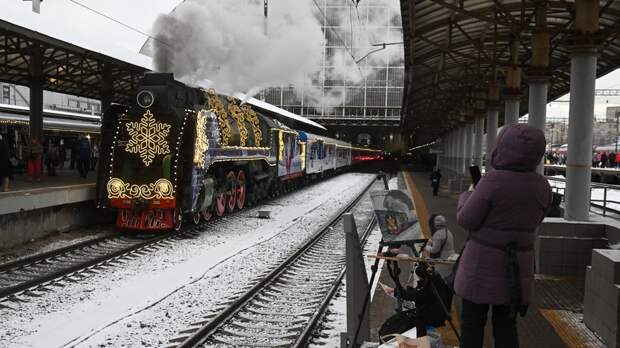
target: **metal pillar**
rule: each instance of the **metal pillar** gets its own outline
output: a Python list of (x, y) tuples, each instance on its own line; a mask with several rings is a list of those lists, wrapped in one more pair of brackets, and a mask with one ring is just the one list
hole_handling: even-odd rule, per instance
[(497, 134), (498, 124), (498, 110), (487, 110), (486, 129), (486, 146), (485, 169), (487, 173), (493, 170), (491, 163), (491, 155), (494, 148)]
[(29, 87), (30, 114), (29, 131), (30, 139), (37, 139), (42, 142), (43, 132), (43, 96), (44, 84), (42, 66), (42, 52), (40, 47), (37, 43), (32, 45), (31, 59), (29, 65), (30, 80)]
[[(528, 125), (540, 129), (544, 132), (546, 120), (547, 93), (549, 84), (545, 81), (532, 81), (529, 85), (529, 110)], [(537, 167), (537, 173), (544, 174), (544, 166), (541, 157), (541, 162)]]
[(473, 165), (477, 166), (482, 169), (482, 147), (484, 128), (484, 119), (481, 117), (476, 117), (474, 125), (474, 136), (473, 159)]
[(565, 219), (588, 221), (591, 195), (592, 132), (594, 116), (594, 97), (597, 62), (596, 39), (594, 34), (598, 29), (599, 1), (577, 0), (575, 4), (576, 12), (574, 46), (571, 59), (570, 104), (568, 138), (568, 145), (565, 201), (566, 199)]
[[(536, 25), (531, 40), (532, 52), (531, 65), (528, 71), (529, 89), (529, 96), (528, 107), (529, 105), (528, 125), (540, 129), (544, 131), (546, 120), (546, 115), (547, 97), (549, 85), (549, 73), (548, 69), (550, 56), (550, 36), (547, 26), (547, 2), (535, 2)], [(537, 167), (537, 173), (544, 174), (543, 158), (540, 158), (540, 163)]]
[(465, 142), (466, 141), (465, 130), (464, 126), (460, 125), (458, 131), (458, 158), (457, 175), (460, 176), (464, 174), (465, 158), (465, 151), (466, 147)]
[(511, 99), (506, 99), (505, 103), (504, 126), (505, 126), (518, 123), (519, 116), (520, 102), (517, 98), (517, 100)]
[(473, 142), (474, 133), (473, 135), (474, 128), (473, 124), (469, 123), (464, 127), (465, 137), (465, 142), (464, 171), (465, 169), (464, 175), (467, 175), (469, 166), (472, 166)]
[(504, 126), (512, 124), (518, 123), (521, 91), (521, 79), (522, 71), (520, 67), (516, 66), (518, 63), (518, 51), (520, 43), (517, 37), (514, 37), (511, 47), (511, 61), (513, 65), (506, 69), (506, 84), (503, 93), (505, 101)]
[[(360, 345), (369, 338), (369, 304), (365, 303), (366, 299), (366, 294), (370, 291), (366, 271), (363, 252), (360, 242), (353, 214), (347, 212), (343, 217), (345, 237), (346, 263), (347, 327), (346, 340), (341, 335), (341, 347), (356, 347)], [(352, 342), (357, 337), (356, 343)], [(345, 342), (349, 342), (348, 346)]]

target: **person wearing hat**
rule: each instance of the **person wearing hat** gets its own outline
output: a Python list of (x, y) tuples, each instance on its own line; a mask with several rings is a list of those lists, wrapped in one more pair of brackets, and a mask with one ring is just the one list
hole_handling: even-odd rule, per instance
[[(433, 214), (429, 221), (429, 226), (431, 230), (432, 238), (425, 247), (425, 251), (430, 253), (431, 258), (447, 259), (454, 254), (454, 238), (452, 233), (448, 228), (445, 216)], [(444, 264), (435, 264), (435, 269), (441, 276), (445, 280), (452, 272), (452, 265)]]

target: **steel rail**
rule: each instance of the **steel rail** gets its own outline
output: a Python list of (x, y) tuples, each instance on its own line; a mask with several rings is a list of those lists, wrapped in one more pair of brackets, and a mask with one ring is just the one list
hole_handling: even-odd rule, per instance
[[(299, 259), (312, 247), (320, 241), (323, 236), (336, 224), (340, 221), (342, 215), (351, 210), (362, 198), (378, 178), (373, 178), (369, 183), (365, 185), (358, 195), (342, 208), (315, 232), (313, 236), (284, 261), (237, 299), (193, 333), (178, 345), (177, 348), (183, 348), (196, 347), (202, 344), (219, 329), (230, 320), (242, 309), (262, 290), (281, 276), (289, 267), (293, 262)], [(323, 300), (321, 307), (327, 306)], [(338, 280), (335, 284), (339, 285), (340, 280)], [(331, 291), (334, 291), (332, 284)]]

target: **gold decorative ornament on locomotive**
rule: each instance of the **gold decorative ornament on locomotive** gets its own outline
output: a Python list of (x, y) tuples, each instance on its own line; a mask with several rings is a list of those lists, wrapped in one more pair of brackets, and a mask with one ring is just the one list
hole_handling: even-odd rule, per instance
[(230, 126), (228, 122), (227, 115), (225, 108), (223, 103), (217, 95), (214, 89), (208, 89), (208, 97), (209, 107), (215, 110), (216, 115), (218, 116), (218, 120), (220, 129), (220, 140), (221, 146), (228, 146), (229, 142), (232, 135)]
[(196, 133), (194, 155), (193, 161), (196, 166), (204, 170), (205, 164), (205, 160), (204, 156), (205, 152), (209, 149), (206, 126), (208, 118), (208, 111), (204, 110), (200, 110), (196, 117)]
[(172, 183), (166, 179), (158, 179), (157, 182), (141, 185), (126, 183), (121, 178), (110, 178), (107, 184), (108, 199), (135, 199), (139, 198), (144, 199), (172, 199), (174, 196), (174, 191)]
[(151, 164), (153, 159), (158, 155), (165, 155), (170, 153), (169, 145), (166, 139), (170, 131), (171, 126), (165, 123), (157, 122), (149, 109), (143, 115), (139, 122), (127, 122), (126, 127), (130, 138), (125, 147), (125, 151), (129, 153), (139, 154), (143, 162), (147, 167)]
[(240, 146), (245, 148), (248, 136), (248, 132), (245, 126), (245, 119), (244, 114), (241, 109), (237, 104), (235, 98), (229, 95), (228, 100), (228, 111), (231, 116), (235, 119), (239, 130), (240, 138)]
[(252, 128), (254, 136), (254, 142), (256, 147), (260, 147), (262, 140), (262, 131), (260, 127), (260, 123), (256, 114), (252, 109), (247, 103), (243, 105), (242, 104), (241, 109), (245, 116), (245, 118), (250, 124)]

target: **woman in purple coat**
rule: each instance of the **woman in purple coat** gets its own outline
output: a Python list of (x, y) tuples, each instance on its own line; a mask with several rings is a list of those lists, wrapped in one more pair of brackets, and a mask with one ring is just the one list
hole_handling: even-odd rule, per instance
[(491, 158), (491, 163), (495, 170), (488, 173), (481, 179), (476, 188), (460, 195), (457, 211), (457, 222), (471, 232), (461, 257), (455, 280), (455, 291), (463, 300), (461, 319), (462, 335), (462, 348), (479, 348), (483, 346), (484, 331), (488, 310), (492, 306), (492, 319), (495, 347), (518, 347), (518, 337), (516, 327), (516, 313), (524, 315), (529, 302), (534, 278), (534, 243), (537, 230), (551, 201), (551, 189), (546, 179), (535, 171), (545, 152), (545, 139), (542, 131), (523, 124), (515, 124), (504, 128), (498, 136)]

